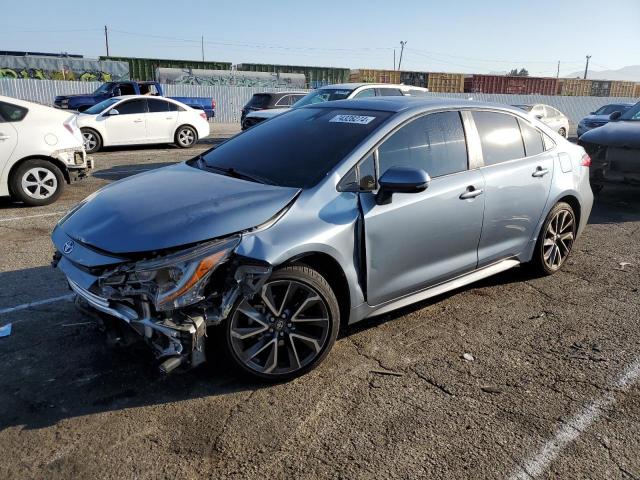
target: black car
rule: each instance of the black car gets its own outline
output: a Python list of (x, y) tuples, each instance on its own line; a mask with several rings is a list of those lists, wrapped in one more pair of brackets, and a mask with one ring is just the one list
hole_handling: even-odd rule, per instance
[(624, 113), (616, 112), (610, 115), (610, 122), (601, 127), (595, 128), (583, 134), (579, 139), (579, 143), (587, 152), (592, 159), (591, 176), (592, 189), (598, 192), (606, 181), (640, 183), (640, 101)]
[(247, 114), (253, 111), (260, 110), (280, 108), (287, 108), (304, 96), (306, 95), (306, 93), (296, 92), (274, 92), (272, 93), (255, 93), (252, 97), (242, 109), (241, 114), (241, 122), (243, 130), (249, 127), (245, 125), (245, 118)]

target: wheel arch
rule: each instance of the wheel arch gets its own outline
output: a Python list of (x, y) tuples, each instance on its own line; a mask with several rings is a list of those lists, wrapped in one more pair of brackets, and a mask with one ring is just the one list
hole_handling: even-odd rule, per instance
[(102, 146), (106, 146), (105, 143), (105, 138), (101, 132), (96, 128), (87, 126), (88, 127), (80, 127), (81, 132), (84, 130), (89, 130), (95, 133), (99, 138)]
[(184, 127), (188, 127), (192, 129), (195, 133), (196, 137), (195, 141), (199, 140), (199, 136), (198, 129), (193, 125), (189, 123), (183, 123), (176, 127), (176, 128), (174, 132), (174, 140), (179, 130)]
[(13, 163), (10, 168), (8, 173), (7, 180), (10, 183), (14, 173), (19, 167), (20, 165), (29, 160), (42, 160), (50, 162), (56, 166), (62, 173), (65, 180), (67, 184), (71, 184), (71, 180), (67, 166), (61, 160), (51, 157), (44, 155), (32, 155), (30, 156), (24, 157)]
[(556, 205), (557, 203), (564, 202), (570, 205), (573, 210), (576, 217), (576, 226), (578, 227), (581, 223), (581, 207), (580, 202), (577, 197), (571, 194), (567, 194), (556, 200), (553, 205)]
[(331, 287), (337, 299), (340, 310), (341, 326), (345, 326), (348, 324), (351, 308), (351, 301), (349, 284), (345, 273), (337, 260), (329, 254), (317, 251), (312, 251), (292, 257), (278, 266), (282, 267), (297, 263), (303, 264), (319, 272), (327, 281)]

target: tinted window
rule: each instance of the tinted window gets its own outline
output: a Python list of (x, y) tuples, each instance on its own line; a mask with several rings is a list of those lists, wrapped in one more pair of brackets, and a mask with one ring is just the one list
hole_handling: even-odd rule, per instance
[(296, 109), (302, 106), (330, 101), (346, 99), (351, 93), (353, 89), (346, 88), (342, 89), (328, 88), (321, 88), (306, 95), (295, 104)]
[(276, 102), (275, 106), (282, 107), (286, 107), (291, 105), (291, 97), (290, 95), (286, 95), (282, 97)]
[(22, 121), (28, 112), (28, 109), (23, 107), (4, 102), (0, 102), (0, 116), (7, 122), (17, 122)]
[(129, 95), (133, 95), (137, 94), (132, 84), (118, 84), (118, 85), (114, 91), (115, 96)]
[(518, 124), (515, 117), (507, 114), (491, 112), (474, 111), (473, 115), (480, 138), (481, 142), (484, 161), (484, 165), (491, 165), (523, 157), (525, 156), (522, 138)]
[(375, 190), (376, 186), (376, 178), (375, 163), (373, 154), (371, 154), (357, 166), (358, 172), (359, 188), (362, 190)]
[(619, 111), (622, 113), (626, 112), (630, 107), (631, 106), (623, 105), (618, 105), (612, 104), (610, 105), (606, 105), (600, 108), (594, 112), (594, 114), (601, 115), (611, 115), (609, 114), (616, 112), (614, 111)]
[(206, 166), (226, 169), (232, 168), (236, 171), (276, 185), (303, 188), (308, 188), (318, 183), (321, 179), (372, 132), (382, 124), (391, 114), (387, 112), (322, 108), (295, 109), (262, 123), (227, 141), (204, 155)]
[(367, 89), (361, 91), (356, 94), (353, 98), (359, 98), (374, 97), (375, 95), (375, 89), (371, 88), (367, 88)]
[(269, 104), (272, 98), (270, 94), (254, 94), (253, 96), (246, 105), (246, 107), (261, 109), (266, 108)]
[(186, 111), (186, 109), (176, 104), (169, 102), (167, 102), (168, 107), (169, 111)]
[(386, 140), (378, 149), (380, 174), (382, 174), (391, 167), (396, 166), (414, 167), (423, 169), (433, 177), (459, 172), (467, 169), (467, 153), (464, 132), (459, 112), (445, 112), (422, 116), (403, 127)]
[(520, 125), (521, 131), (525, 146), (525, 151), (527, 156), (531, 156), (536, 155), (543, 152), (544, 150), (543, 142), (541, 132), (524, 121), (522, 120), (518, 120)]
[(151, 113), (161, 112), (165, 112), (169, 111), (169, 102), (168, 102), (161, 100), (148, 100), (148, 111)]
[(379, 88), (378, 91), (378, 95), (381, 96), (402, 96), (402, 92), (400, 90), (393, 88)]
[(132, 100), (124, 102), (120, 104), (115, 107), (121, 115), (146, 113), (145, 100), (139, 99), (136, 100)]

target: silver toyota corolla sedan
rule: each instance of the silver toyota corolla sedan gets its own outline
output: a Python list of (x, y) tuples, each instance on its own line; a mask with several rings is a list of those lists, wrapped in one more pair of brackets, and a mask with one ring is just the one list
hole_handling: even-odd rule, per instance
[(519, 109), (466, 101), (393, 97), (330, 102), (296, 109), (250, 129), (190, 161), (137, 175), (109, 185), (80, 203), (59, 222), (51, 236), (57, 250), (54, 260), (85, 309), (98, 313), (99, 322), (121, 339), (136, 334), (148, 341), (166, 373), (181, 365), (194, 367), (205, 360), (205, 334), (221, 336), (229, 357), (240, 369), (263, 379), (282, 380), (301, 375), (321, 363), (335, 342), (339, 327), (438, 295), (525, 263), (547, 275), (559, 271), (587, 222), (594, 199), (589, 184), (589, 158), (586, 153)]

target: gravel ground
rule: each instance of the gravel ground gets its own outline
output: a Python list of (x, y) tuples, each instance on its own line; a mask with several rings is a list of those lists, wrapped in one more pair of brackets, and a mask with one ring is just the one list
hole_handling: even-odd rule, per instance
[(48, 235), (65, 210), (101, 186), (124, 176), (187, 159), (233, 131), (221, 129), (189, 152), (165, 146), (96, 153), (97, 168), (90, 179), (68, 187), (58, 204), (29, 209), (0, 200), (0, 326), (13, 321), (13, 335), (0, 341), (0, 479), (243, 478), (515, 478), (640, 479), (640, 251), (640, 199), (637, 188), (613, 187), (605, 189), (596, 201), (590, 224), (561, 273), (551, 277), (533, 278), (519, 268), (461, 290), (352, 327), (343, 332), (327, 360), (309, 375), (286, 384), (267, 386), (240, 380), (216, 351), (210, 364), (186, 373), (161, 377), (146, 349), (113, 350), (67, 299), (12, 311), (21, 304), (68, 295), (61, 273), (48, 267), (53, 251)]

